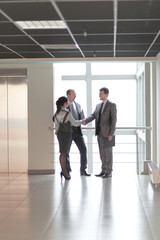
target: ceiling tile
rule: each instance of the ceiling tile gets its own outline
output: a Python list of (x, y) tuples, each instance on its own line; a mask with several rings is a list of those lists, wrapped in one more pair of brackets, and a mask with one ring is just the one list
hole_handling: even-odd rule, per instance
[(118, 4), (118, 19), (149, 19), (153, 18), (154, 19), (159, 18), (160, 20), (160, 1), (144, 0), (146, 1), (119, 1)]
[(6, 46), (13, 50), (20, 53), (21, 52), (37, 52), (42, 51), (42, 48), (41, 47), (36, 45), (37, 44), (33, 45), (14, 45), (10, 44), (9, 46), (9, 44)]
[(57, 53), (56, 53), (53, 55), (57, 58), (81, 58), (82, 56), (80, 52), (64, 52), (66, 53), (62, 52), (63, 53), (59, 52)]
[(81, 1), (79, 2), (61, 2), (57, 3), (58, 6), (63, 15), (66, 20), (71, 19), (113, 19), (113, 1)]
[(158, 21), (118, 21), (117, 28), (117, 32), (120, 33), (157, 33), (159, 31), (160, 27), (160, 20)]
[(98, 44), (105, 43), (105, 44), (109, 43), (113, 44), (113, 35), (102, 35), (98, 34), (100, 35), (88, 35), (87, 37), (81, 36), (75, 36), (75, 38), (79, 45), (80, 44)]
[(0, 33), (1, 37), (3, 35), (16, 35), (14, 36), (19, 35), (24, 35), (24, 33), (20, 30), (12, 23), (4, 23), (0, 22)]
[(10, 52), (6, 53), (0, 53), (0, 59), (16, 59), (21, 57), (11, 52), (9, 53)]
[(103, 51), (101, 50), (106, 51), (112, 51), (113, 49), (113, 44), (107, 44), (109, 45), (105, 44), (101, 44), (97, 45), (98, 44), (83, 45), (80, 44), (80, 47), (82, 51), (101, 51), (99, 50)]
[(156, 35), (154, 34), (146, 35), (140, 34), (142, 35), (136, 35), (132, 34), (134, 35), (117, 35), (117, 42), (118, 44), (123, 43), (128, 43), (132, 44), (133, 42), (133, 44), (138, 43), (144, 43), (144, 44), (146, 43), (151, 44), (154, 39)]
[(116, 52), (116, 57), (129, 57), (127, 56), (134, 57), (144, 57), (145, 53), (145, 51), (143, 52), (144, 51), (139, 52), (141, 51), (136, 51), (130, 52), (132, 51), (125, 51), (127, 52), (123, 51), (121, 52)]
[(3, 21), (8, 21), (7, 17), (6, 19), (0, 12), (0, 22)]
[(44, 52), (34, 52), (36, 53), (32, 52), (22, 53), (22, 55), (26, 58), (51, 58), (51, 55), (46, 52), (42, 51)]
[(160, 43), (160, 34), (157, 38), (155, 43)]
[(160, 52), (160, 43), (158, 44), (154, 44), (151, 49), (152, 52), (152, 50), (155, 51)]
[(0, 52), (9, 52), (11, 51), (1, 45), (0, 46)]
[(30, 35), (43, 35), (58, 34), (68, 34), (68, 31), (65, 29), (25, 29), (25, 32)]
[(70, 52), (75, 53), (79, 53), (79, 50), (77, 49), (47, 49), (48, 51), (54, 55), (56, 52), (56, 54), (60, 53), (63, 54), (63, 53), (67, 54), (67, 52), (70, 53)]
[(25, 36), (19, 36), (15, 37), (17, 36), (12, 36), (4, 37), (0, 36), (0, 43), (8, 45), (6, 44), (32, 44), (34, 43), (29, 37)]
[(15, 0), (15, 3), (0, 3), (0, 7), (2, 10), (3, 11), (15, 21), (19, 21), (26, 20), (24, 21), (31, 20), (59, 20), (60, 18), (54, 9), (51, 3), (49, 2), (16, 2)]
[(113, 33), (113, 21), (100, 21), (98, 22), (94, 21), (86, 22), (88, 21), (80, 22), (76, 22), (72, 21), (74, 22), (67, 22), (73, 34), (82, 34), (84, 33), (84, 29), (87, 33), (88, 34), (94, 34), (109, 33)]
[(160, 51), (152, 51), (154, 52), (150, 51), (147, 55), (147, 57), (156, 57), (159, 52)]
[(142, 43), (144, 44), (117, 44), (116, 46), (116, 50), (129, 50), (127, 51), (131, 50), (135, 50), (140, 51), (138, 50), (147, 51), (150, 46), (150, 44), (146, 44)]
[(34, 39), (41, 44), (72, 44), (74, 43), (72, 39), (69, 35), (64, 37), (62, 36), (54, 36), (54, 35), (49, 37), (45, 36), (34, 36)]
[(95, 52), (84, 52), (86, 58), (87, 57), (94, 57), (95, 55), (93, 54), (96, 54), (96, 57), (94, 58), (99, 57), (113, 57), (114, 55), (113, 51), (108, 52), (102, 51), (104, 52), (100, 52), (96, 51), (98, 52), (93, 53)]

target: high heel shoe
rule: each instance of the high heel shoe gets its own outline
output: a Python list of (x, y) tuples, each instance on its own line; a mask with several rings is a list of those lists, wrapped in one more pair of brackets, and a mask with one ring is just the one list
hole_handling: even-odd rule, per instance
[(63, 174), (65, 173), (61, 172), (60, 174), (61, 178), (61, 181), (63, 176), (65, 179), (66, 180), (70, 180), (71, 178), (71, 176), (67, 176)]

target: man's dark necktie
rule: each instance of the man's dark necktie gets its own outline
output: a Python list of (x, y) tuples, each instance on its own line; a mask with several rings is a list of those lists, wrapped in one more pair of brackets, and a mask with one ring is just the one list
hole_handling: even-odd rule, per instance
[(102, 110), (103, 106), (104, 103), (102, 103), (100, 108), (98, 122), (96, 128), (96, 135), (98, 135), (100, 131), (100, 127), (101, 115)]

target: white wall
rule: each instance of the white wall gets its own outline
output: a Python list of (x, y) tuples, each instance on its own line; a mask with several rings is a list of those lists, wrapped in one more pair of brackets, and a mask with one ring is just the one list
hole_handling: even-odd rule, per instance
[(157, 164), (160, 168), (160, 147), (159, 149), (160, 143), (160, 123), (159, 125), (160, 121), (160, 52), (157, 57), (157, 62), (156, 66), (157, 72), (157, 79), (156, 83), (157, 87), (157, 109), (156, 107), (157, 113), (157, 147), (158, 145), (157, 150)]
[(0, 68), (4, 69), (9, 68), (7, 69), (19, 68), (17, 69), (23, 68), (27, 69), (28, 96), (28, 166), (30, 174), (35, 173), (54, 173), (53, 155), (50, 153), (53, 152), (53, 133), (47, 129), (48, 127), (53, 125), (52, 119), (53, 109), (53, 63), (35, 63), (27, 64), (29, 63), (17, 64), (11, 64), (7, 63), (7, 64), (0, 65)]

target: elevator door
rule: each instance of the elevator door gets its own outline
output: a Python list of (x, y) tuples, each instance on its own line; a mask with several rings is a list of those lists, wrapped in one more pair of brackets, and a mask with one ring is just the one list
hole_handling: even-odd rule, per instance
[(27, 172), (28, 168), (28, 147), (27, 142), (28, 144), (27, 125), (27, 85), (25, 76), (2, 76), (0, 79), (0, 139), (0, 172), (9, 172), (7, 173), (16, 172)]

